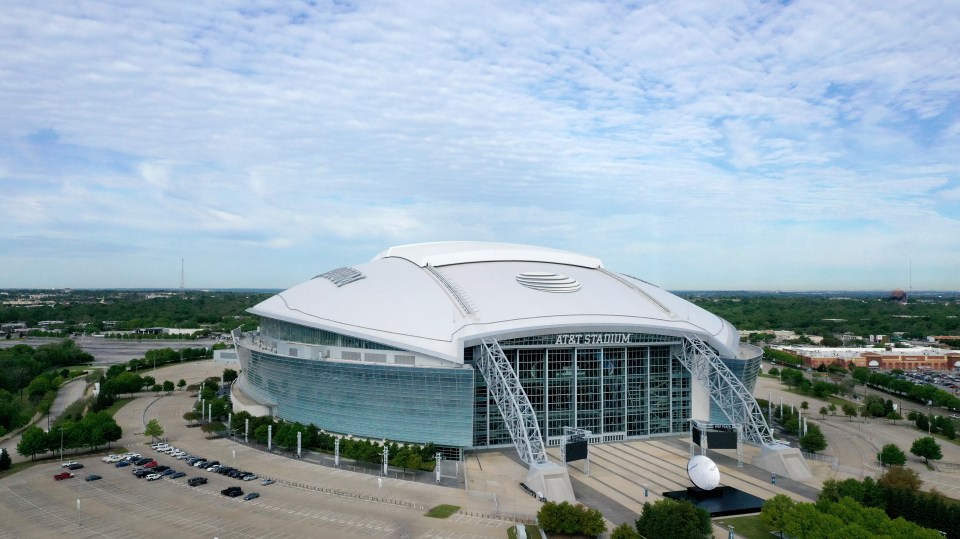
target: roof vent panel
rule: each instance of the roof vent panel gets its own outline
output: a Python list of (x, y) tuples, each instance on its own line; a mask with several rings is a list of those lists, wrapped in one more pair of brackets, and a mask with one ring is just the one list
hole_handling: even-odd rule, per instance
[(521, 285), (531, 289), (543, 292), (560, 293), (571, 293), (579, 291), (581, 287), (580, 283), (574, 279), (558, 274), (547, 272), (525, 272), (516, 276), (517, 282)]

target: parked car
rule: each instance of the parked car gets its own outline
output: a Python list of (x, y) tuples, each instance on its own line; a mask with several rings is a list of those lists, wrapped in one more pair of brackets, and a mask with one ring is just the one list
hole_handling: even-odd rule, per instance
[(170, 469), (168, 466), (164, 465), (159, 465), (154, 467), (154, 471), (157, 473), (163, 472)]
[(121, 460), (115, 463), (115, 467), (119, 468), (129, 466), (132, 464), (129, 461), (125, 460)]
[(85, 466), (83, 464), (75, 462), (73, 462), (66, 466), (66, 468), (72, 470), (81, 469)]
[(203, 467), (206, 465), (207, 461), (202, 459), (197, 461), (192, 464), (195, 467)]
[(178, 479), (178, 478), (186, 476), (186, 473), (182, 472), (176, 472), (168, 476), (172, 479)]
[(150, 461), (142, 465), (145, 467), (148, 468), (154, 468), (158, 466), (158, 464), (155, 460), (150, 460)]
[(224, 488), (221, 492), (222, 495), (234, 498), (235, 497), (242, 496), (243, 494), (241, 487), (237, 486), (232, 486), (225, 489)]
[(247, 501), (255, 499), (259, 497), (259, 494), (255, 492), (252, 492), (248, 494), (243, 498), (246, 502)]
[(68, 468), (72, 465), (73, 465), (78, 463), (75, 461), (67, 461), (69, 462), (62, 463), (61, 466), (63, 468)]
[(61, 480), (71, 478), (75, 477), (73, 476), (75, 475), (69, 472), (63, 472), (56, 474), (53, 476), (55, 480)]
[(242, 477), (243, 482), (244, 481), (249, 481), (254, 480), (258, 478), (258, 476), (254, 474), (249, 474)]
[(171, 476), (176, 473), (178, 473), (174, 470), (169, 468), (161, 472), (162, 477), (163, 476)]
[(190, 479), (187, 482), (190, 487), (201, 485), (207, 483), (207, 479), (203, 477), (194, 477)]
[(137, 470), (132, 474), (136, 477), (141, 479), (153, 473), (150, 470), (146, 469), (139, 469), (141, 470)]
[(149, 481), (153, 481), (158, 480), (162, 478), (162, 475), (154, 473), (146, 476), (146, 480)]
[(101, 461), (107, 463), (115, 463), (121, 460), (120, 456), (114, 454), (110, 454), (101, 458)]
[(275, 483), (275, 481), (271, 479), (264, 479), (261, 484), (264, 486), (267, 486)]
[(102, 479), (102, 477), (98, 475), (92, 474), (88, 475), (85, 479), (85, 481), (94, 481)]

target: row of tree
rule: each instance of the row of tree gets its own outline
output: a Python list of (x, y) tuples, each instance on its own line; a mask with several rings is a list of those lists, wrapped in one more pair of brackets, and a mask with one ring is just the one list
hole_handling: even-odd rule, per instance
[(918, 384), (891, 373), (873, 372), (868, 369), (861, 367), (853, 369), (851, 373), (853, 378), (867, 385), (924, 405), (931, 405), (945, 407), (955, 411), (960, 410), (960, 398), (931, 384)]
[(56, 305), (35, 307), (0, 306), (0, 322), (25, 322), (32, 327), (42, 320), (64, 320), (66, 332), (79, 332), (94, 333), (108, 329), (104, 321), (114, 321), (111, 327), (123, 330), (151, 327), (195, 327), (208, 326), (217, 331), (228, 331), (242, 324), (252, 329), (258, 324), (256, 318), (246, 313), (247, 309), (268, 298), (270, 294), (239, 292), (186, 291), (183, 296), (147, 298), (145, 292), (121, 291), (74, 291), (61, 297)]
[(893, 466), (876, 481), (869, 477), (861, 481), (854, 479), (825, 481), (817, 505), (826, 502), (834, 503), (848, 497), (865, 507), (883, 511), (891, 519), (902, 518), (919, 526), (945, 532), (950, 539), (960, 539), (960, 502), (946, 497), (937, 491), (925, 492), (920, 490), (922, 483), (917, 472), (898, 466)]
[(762, 330), (775, 328), (793, 331), (801, 335), (841, 335), (847, 333), (860, 336), (875, 334), (891, 335), (902, 331), (907, 338), (921, 339), (929, 335), (954, 335), (957, 328), (957, 303), (946, 298), (933, 301), (912, 301), (906, 304), (890, 301), (885, 296), (832, 298), (812, 295), (750, 295), (741, 293), (725, 297), (684, 295), (691, 301), (731, 322), (737, 328)]
[(26, 424), (37, 410), (43, 412), (47, 410), (55, 397), (57, 389), (70, 374), (68, 367), (90, 363), (94, 357), (75, 346), (74, 341), (66, 340), (61, 342), (34, 347), (26, 345), (18, 345), (5, 349), (0, 349), (0, 436)]
[(84, 416), (82, 420), (75, 422), (71, 420), (65, 421), (56, 425), (48, 432), (36, 426), (27, 428), (23, 433), (21, 439), (16, 448), (18, 453), (32, 459), (37, 455), (51, 451), (86, 448), (91, 450), (119, 440), (122, 435), (122, 430), (111, 415), (105, 412), (91, 412)]
[(560, 534), (570, 536), (577, 536), (596, 537), (606, 531), (606, 524), (601, 513), (597, 510), (589, 508), (581, 504), (572, 504), (566, 501), (560, 503), (548, 501), (543, 504), (537, 514), (538, 524), (543, 531), (549, 534)]

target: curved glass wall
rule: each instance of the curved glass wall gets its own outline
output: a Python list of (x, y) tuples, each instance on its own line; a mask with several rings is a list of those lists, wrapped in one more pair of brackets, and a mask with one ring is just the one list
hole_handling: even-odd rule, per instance
[(456, 447), (470, 447), (472, 440), (471, 423), (473, 408), (474, 370), (467, 368), (437, 368), (343, 363), (289, 357), (252, 349), (248, 363), (244, 366), (245, 388), (251, 391), (252, 397), (275, 404), (274, 414), (282, 419), (315, 425), (328, 431), (370, 438), (407, 442), (428, 443)]
[[(761, 350), (759, 354), (754, 357), (745, 359), (735, 358), (721, 358), (721, 362), (739, 379), (751, 394), (753, 393), (760, 370), (761, 362), (763, 355)], [(710, 409), (710, 421), (714, 423), (723, 424), (730, 423), (729, 419), (716, 404), (711, 398)]]
[(260, 324), (260, 332), (263, 337), (273, 338), (278, 340), (317, 345), (323, 345), (350, 348), (382, 350), (403, 351), (400, 349), (387, 345), (316, 328), (308, 327), (268, 318), (262, 318)]

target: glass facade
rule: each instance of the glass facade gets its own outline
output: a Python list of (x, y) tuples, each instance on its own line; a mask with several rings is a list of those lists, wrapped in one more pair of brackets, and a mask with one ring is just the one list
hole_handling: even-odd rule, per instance
[(400, 351), (401, 349), (387, 345), (320, 329), (308, 327), (272, 319), (262, 318), (260, 324), (260, 330), (262, 337), (292, 342), (319, 345), (364, 349)]
[[(721, 358), (722, 363), (727, 366), (736, 377), (743, 383), (747, 390), (753, 393), (760, 370), (760, 366), (763, 355), (761, 349), (759, 354), (754, 357), (746, 359), (741, 359)], [(730, 423), (730, 420), (722, 410), (711, 400), (710, 413), (710, 421), (714, 423), (725, 424)]]
[(471, 423), (473, 408), (474, 371), (469, 368), (439, 368), (398, 366), (382, 364), (356, 364), (289, 357), (252, 349), (248, 363), (244, 367), (245, 387), (255, 399), (275, 404), (274, 414), (282, 419), (315, 425), (322, 429), (337, 433), (403, 442), (431, 443), (455, 447), (469, 447), (472, 440)]
[[(631, 345), (625, 346), (543, 347), (545, 343), (558, 343), (557, 334), (500, 341), (501, 347), (514, 368), (535, 411), (547, 445), (556, 445), (567, 426), (587, 429), (604, 441), (622, 440), (629, 437), (687, 432), (691, 406), (691, 381), (689, 373), (673, 355), (679, 350), (676, 337), (620, 333), (631, 337), (614, 339)], [(495, 401), (488, 393), (484, 379), (477, 375), (474, 397), (473, 445), (479, 447), (510, 444), (511, 440)], [(466, 361), (470, 363), (479, 349), (466, 349)]]
[[(464, 368), (419, 367), (377, 362), (378, 350), (395, 350), (382, 345), (316, 329), (265, 319), (260, 322), (263, 336), (304, 343), (341, 346), (353, 344), (357, 352), (343, 351), (366, 361), (358, 363), (292, 357), (260, 349), (248, 349), (250, 359), (243, 361), (244, 388), (253, 398), (272, 405), (278, 418), (316, 425), (328, 431), (376, 439), (435, 444), (459, 448), (508, 446), (513, 443), (494, 399), (488, 394), (485, 380), (470, 367), (479, 347), (464, 349)], [(558, 445), (565, 426), (591, 430), (596, 442), (689, 432), (693, 379), (677, 357), (683, 350), (678, 337), (637, 333), (598, 334), (552, 334), (499, 341), (533, 406), (546, 444)], [(722, 360), (750, 389), (755, 382), (761, 356)], [(711, 402), (711, 420), (720, 424), (729, 421)], [(409, 363), (415, 356), (396, 355)]]

